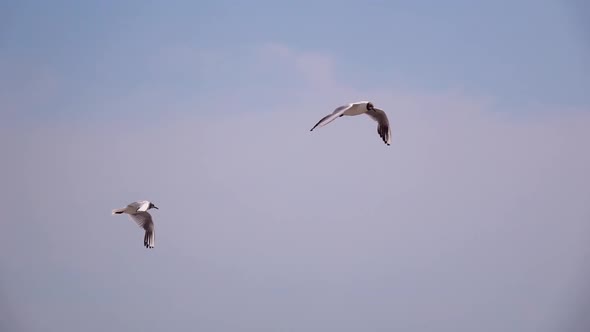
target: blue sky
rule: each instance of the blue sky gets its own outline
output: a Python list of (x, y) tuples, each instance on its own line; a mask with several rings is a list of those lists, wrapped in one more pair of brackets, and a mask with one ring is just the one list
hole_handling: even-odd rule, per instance
[[(580, 1), (530, 1), (470, 1), (264, 2), (24, 1), (0, 4), (0, 219), (4, 230), (0, 234), (0, 331), (154, 331), (199, 329), (205, 331), (297, 331), (588, 332), (590, 202), (590, 102), (588, 6)], [(340, 104), (367, 99), (387, 112), (393, 130), (392, 146), (384, 146), (377, 135), (375, 123), (365, 116), (340, 118), (320, 130), (308, 131), (318, 120)], [(142, 246), (143, 232), (125, 216), (111, 216), (111, 210), (142, 198), (155, 202), (156, 247), (149, 251)]]
[[(588, 63), (589, 47), (582, 15), (583, 4), (572, 1), (520, 1), (473, 2), (466, 1), (438, 2), (434, 1), (306, 2), (260, 2), (250, 3), (234, 1), (202, 2), (181, 1), (144, 3), (139, 1), (82, 3), (71, 1), (44, 3), (29, 1), (4, 4), (1, 54), (4, 76), (12, 81), (27, 80), (43, 71), (58, 81), (56, 105), (39, 106), (24, 111), (37, 115), (55, 116), (62, 113), (87, 116), (91, 113), (104, 113), (88, 105), (98, 96), (119, 96), (144, 85), (175, 89), (173, 93), (184, 93), (206, 97), (212, 91), (233, 83), (238, 89), (251, 84), (264, 85), (239, 74), (249, 64), (238, 56), (250, 48), (270, 42), (281, 43), (297, 50), (319, 52), (333, 57), (336, 68), (336, 78), (360, 88), (371, 88), (401, 86), (408, 89), (431, 91), (461, 90), (468, 94), (494, 98), (497, 112), (536, 112), (540, 105), (578, 108), (590, 105), (587, 89), (590, 84)], [(207, 75), (178, 77), (155, 74), (149, 64), (150, 56), (162, 50), (179, 45), (231, 54), (220, 67), (232, 68), (231, 72), (217, 72)]]

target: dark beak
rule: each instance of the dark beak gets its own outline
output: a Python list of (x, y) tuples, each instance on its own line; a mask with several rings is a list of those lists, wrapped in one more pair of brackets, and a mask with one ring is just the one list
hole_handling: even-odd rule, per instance
[(158, 209), (160, 209), (158, 207), (154, 205), (153, 208)]

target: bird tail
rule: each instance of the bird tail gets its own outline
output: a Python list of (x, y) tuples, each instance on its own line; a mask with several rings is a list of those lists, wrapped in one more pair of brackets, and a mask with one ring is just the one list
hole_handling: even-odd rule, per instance
[(118, 208), (120, 209), (116, 209), (112, 210), (112, 214), (114, 215), (115, 214), (122, 214), (125, 210), (125, 208)]

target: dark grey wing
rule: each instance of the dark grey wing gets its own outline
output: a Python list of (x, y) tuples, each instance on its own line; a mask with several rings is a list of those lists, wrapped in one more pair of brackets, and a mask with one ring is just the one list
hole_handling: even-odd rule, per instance
[(377, 121), (378, 125), (377, 127), (377, 131), (380, 137), (381, 137), (385, 144), (390, 145), (391, 141), (391, 131), (388, 119), (386, 113), (382, 110), (375, 108), (373, 109), (375, 110), (366, 112), (365, 114), (369, 115), (373, 120)]
[(145, 230), (144, 241), (144, 246), (147, 248), (153, 248), (155, 244), (155, 235), (154, 224), (151, 215), (147, 212), (139, 212), (134, 214), (130, 214), (131, 219), (139, 226)]
[(351, 108), (354, 104), (347, 104), (349, 105), (345, 105), (337, 107), (332, 113), (324, 117), (320, 120), (316, 124), (310, 131), (313, 131), (316, 127), (320, 126), (321, 127), (331, 122), (341, 115), (347, 110)]

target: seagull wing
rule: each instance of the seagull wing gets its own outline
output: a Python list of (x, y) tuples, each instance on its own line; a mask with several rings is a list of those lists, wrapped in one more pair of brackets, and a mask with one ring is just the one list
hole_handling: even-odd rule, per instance
[(138, 209), (142, 206), (141, 202), (131, 202), (133, 203), (129, 203), (126, 207), (112, 210), (112, 214), (130, 213), (134, 213), (138, 211)]
[(391, 142), (391, 131), (388, 119), (386, 113), (382, 110), (375, 108), (374, 107), (374, 111), (370, 111), (365, 113), (365, 114), (369, 115), (372, 119), (378, 122), (377, 131), (379, 135), (388, 146)]
[(136, 210), (139, 212), (146, 212), (149, 208), (150, 202), (146, 201), (139, 203), (140, 205), (138, 209)]
[(141, 202), (132, 202), (127, 205), (127, 207), (132, 209), (133, 210), (137, 211), (141, 206)]
[(349, 105), (344, 105), (337, 108), (330, 114), (324, 117), (320, 120), (318, 122), (310, 131), (312, 131), (318, 126), (322, 127), (328, 124), (340, 116), (347, 110), (354, 106), (354, 104), (347, 104)]
[(147, 248), (153, 248), (155, 244), (155, 235), (154, 224), (151, 215), (147, 212), (139, 212), (134, 214), (130, 214), (131, 219), (139, 226), (145, 230), (144, 241), (144, 246)]

